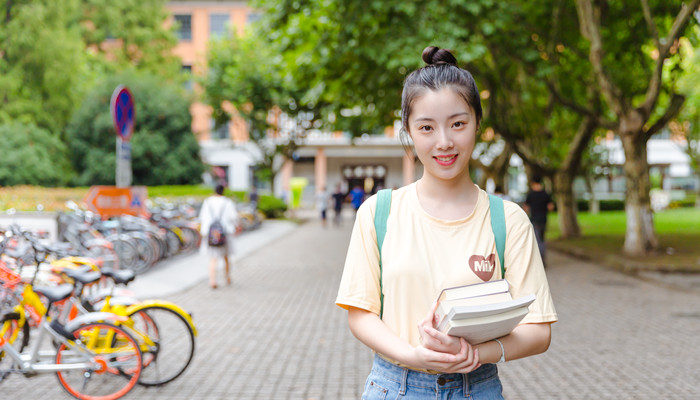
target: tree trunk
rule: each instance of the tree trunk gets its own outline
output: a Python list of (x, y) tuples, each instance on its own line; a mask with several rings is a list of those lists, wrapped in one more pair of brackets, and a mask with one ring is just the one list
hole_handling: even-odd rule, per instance
[(624, 132), (620, 134), (626, 159), (624, 166), (626, 185), (626, 233), (623, 251), (629, 255), (641, 256), (657, 248), (658, 244), (653, 223), (653, 213), (650, 203), (650, 185), (646, 141), (642, 132)]
[(562, 238), (566, 239), (580, 237), (581, 233), (576, 214), (576, 206), (573, 191), (573, 176), (567, 171), (558, 170), (554, 176), (553, 189), (556, 200), (559, 223)]

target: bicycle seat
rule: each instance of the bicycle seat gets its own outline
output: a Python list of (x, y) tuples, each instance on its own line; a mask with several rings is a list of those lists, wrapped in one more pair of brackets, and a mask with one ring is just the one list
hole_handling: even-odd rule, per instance
[(135, 273), (131, 270), (114, 270), (110, 268), (103, 268), (101, 271), (102, 275), (109, 277), (117, 284), (127, 284), (135, 279)]
[(62, 272), (69, 277), (82, 283), (83, 284), (89, 284), (97, 281), (101, 278), (102, 274), (98, 272), (90, 270), (86, 271), (85, 270), (77, 269), (65, 268)]
[(73, 290), (73, 286), (69, 284), (64, 284), (54, 287), (34, 287), (33, 290), (38, 293), (44, 296), (52, 303), (68, 298), (72, 294)]

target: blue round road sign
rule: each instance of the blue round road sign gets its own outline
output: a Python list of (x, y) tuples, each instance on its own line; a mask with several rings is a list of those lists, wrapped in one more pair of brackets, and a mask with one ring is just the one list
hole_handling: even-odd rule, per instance
[(119, 85), (113, 93), (111, 100), (111, 111), (115, 128), (116, 134), (125, 141), (129, 141), (132, 135), (134, 126), (134, 107), (133, 96), (127, 87)]

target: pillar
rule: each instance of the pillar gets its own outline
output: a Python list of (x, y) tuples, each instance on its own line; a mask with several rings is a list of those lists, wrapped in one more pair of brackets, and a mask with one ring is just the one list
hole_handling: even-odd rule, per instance
[[(323, 147), (319, 147), (316, 152), (314, 165), (315, 171), (315, 177), (316, 193), (320, 193), (326, 185), (327, 177), (327, 158)], [(325, 189), (328, 190), (328, 188)]]

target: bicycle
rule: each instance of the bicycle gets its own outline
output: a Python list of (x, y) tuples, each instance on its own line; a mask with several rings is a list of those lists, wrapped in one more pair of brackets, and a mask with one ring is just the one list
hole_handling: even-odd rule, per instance
[[(144, 386), (158, 386), (171, 382), (182, 374), (190, 364), (194, 354), (197, 331), (190, 315), (174, 303), (161, 300), (140, 301), (125, 296), (113, 297), (111, 291), (102, 298), (82, 298), (82, 288), (96, 283), (101, 278), (95, 272), (84, 269), (66, 269), (62, 273), (81, 284), (81, 288), (77, 290), (71, 304), (66, 306), (64, 314), (73, 315), (98, 310), (126, 317), (119, 325), (127, 327), (139, 343), (144, 358), (142, 375), (138, 383)], [(112, 279), (116, 285), (127, 285), (136, 275), (130, 270), (116, 271), (105, 268), (99, 273)]]
[[(59, 383), (71, 395), (79, 399), (112, 400), (120, 398), (130, 391), (140, 379), (143, 363), (142, 354), (136, 341), (125, 329), (106, 321), (118, 321), (123, 322), (126, 318), (107, 313), (89, 313), (63, 324), (56, 320), (51, 320), (50, 314), (55, 304), (70, 297), (74, 289), (72, 285), (61, 285), (56, 287), (46, 288), (33, 288), (34, 292), (42, 294), (48, 301), (48, 305), (43, 309), (44, 313), (38, 328), (38, 335), (29, 351), (17, 350), (9, 340), (18, 336), (14, 333), (19, 329), (23, 316), (21, 312), (8, 313), (1, 317), (2, 329), (0, 336), (0, 362), (7, 360), (11, 362), (0, 364), (0, 383), (9, 373), (20, 373), (27, 377), (31, 377), (41, 373), (56, 373)], [(3, 281), (5, 285), (20, 282), (19, 275), (4, 267), (2, 277), (12, 279)], [(51, 337), (55, 346), (53, 350), (41, 350), (47, 335)]]

